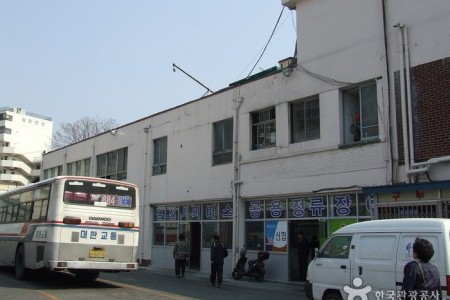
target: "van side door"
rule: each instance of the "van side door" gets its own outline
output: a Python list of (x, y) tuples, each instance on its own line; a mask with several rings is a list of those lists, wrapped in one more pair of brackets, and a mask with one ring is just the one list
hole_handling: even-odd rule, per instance
[(312, 283), (314, 299), (322, 299), (324, 291), (331, 289), (338, 291), (340, 291), (341, 297), (344, 297), (343, 287), (349, 284), (350, 280), (350, 275), (351, 261), (349, 257), (350, 246), (352, 238), (352, 235), (335, 235), (329, 239), (327, 243), (323, 247), (313, 261), (311, 261), (308, 270), (308, 281)]
[[(379, 299), (380, 295), (385, 295), (385, 299), (395, 299), (396, 287), (396, 275), (395, 268), (397, 249), (399, 237), (400, 233), (362, 233), (356, 235), (351, 247), (354, 247), (354, 260), (352, 266), (352, 288), (371, 287), (371, 291), (368, 295), (368, 299)], [(354, 286), (355, 278), (359, 278), (358, 287)]]

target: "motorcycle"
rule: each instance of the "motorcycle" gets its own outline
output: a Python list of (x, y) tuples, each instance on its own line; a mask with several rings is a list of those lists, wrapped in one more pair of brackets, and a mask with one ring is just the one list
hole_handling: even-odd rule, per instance
[(247, 260), (246, 253), (246, 249), (241, 249), (240, 253), (240, 257), (234, 269), (233, 268), (232, 276), (235, 280), (239, 280), (245, 277), (255, 278), (257, 282), (262, 282), (264, 278), (265, 272), (265, 266), (264, 261), (268, 259), (270, 255), (270, 252), (264, 251), (258, 251), (257, 255), (257, 259), (251, 260), (248, 261), (248, 269), (245, 268)]

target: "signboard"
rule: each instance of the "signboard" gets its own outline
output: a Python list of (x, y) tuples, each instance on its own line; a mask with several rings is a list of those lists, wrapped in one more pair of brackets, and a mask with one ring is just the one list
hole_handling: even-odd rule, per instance
[(265, 250), (275, 252), (287, 252), (287, 221), (266, 221), (266, 239), (265, 243), (266, 245)]

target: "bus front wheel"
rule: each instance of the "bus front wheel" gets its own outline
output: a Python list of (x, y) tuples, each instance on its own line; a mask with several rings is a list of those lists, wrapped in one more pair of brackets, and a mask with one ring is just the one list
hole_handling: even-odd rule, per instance
[(29, 275), (29, 271), (25, 266), (25, 250), (23, 245), (22, 245), (20, 246), (19, 246), (16, 252), (15, 259), (15, 275), (19, 280), (23, 280), (27, 279)]

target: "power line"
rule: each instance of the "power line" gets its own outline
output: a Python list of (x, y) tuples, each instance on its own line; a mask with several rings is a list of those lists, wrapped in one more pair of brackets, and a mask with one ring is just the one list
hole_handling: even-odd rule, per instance
[(251, 70), (247, 76), (247, 78), (249, 77), (259, 62), (268, 46), (275, 32), (280, 20), (283, 13), (285, 7), (283, 6), (277, 21), (271, 34), (269, 39), (266, 44), (260, 56), (254, 66)]

